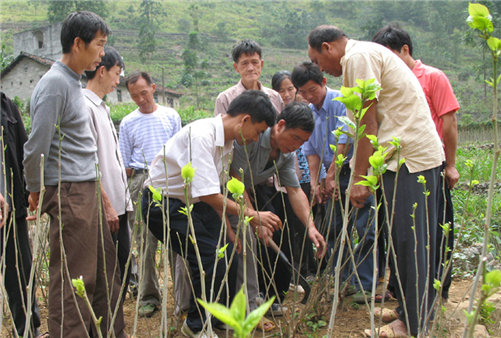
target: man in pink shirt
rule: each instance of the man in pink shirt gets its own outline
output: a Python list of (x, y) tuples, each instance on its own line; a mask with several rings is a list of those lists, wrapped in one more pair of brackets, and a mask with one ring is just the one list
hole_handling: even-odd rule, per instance
[[(438, 278), (442, 278), (443, 263), (448, 266), (441, 296), (446, 300), (451, 282), (451, 265), (447, 264), (451, 257), (451, 251), (446, 251), (446, 247), (452, 250), (454, 242), (453, 237), (454, 222), (453, 209), (450, 192), (458, 181), (459, 174), (455, 166), (458, 133), (457, 126), (456, 112), (460, 107), (447, 76), (441, 70), (424, 64), (419, 60), (414, 59), (412, 55), (413, 47), (411, 39), (408, 33), (396, 24), (389, 24), (378, 31), (371, 40), (385, 46), (394, 52), (412, 71), (416, 76), (424, 92), (438, 133), (443, 143), (446, 159), (443, 168), (443, 176), (446, 182), (440, 182), (444, 192), (440, 194), (439, 200), (437, 236), (437, 247), (441, 248), (441, 253), (437, 255), (437, 264)], [(450, 232), (444, 237), (441, 225), (450, 223)]]

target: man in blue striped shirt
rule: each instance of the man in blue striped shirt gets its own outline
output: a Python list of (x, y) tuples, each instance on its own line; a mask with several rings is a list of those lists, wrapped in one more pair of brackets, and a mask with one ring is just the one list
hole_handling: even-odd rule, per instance
[[(134, 210), (129, 220), (129, 226), (133, 231), (136, 219), (141, 221), (141, 217), (136, 215), (137, 205), (144, 181), (148, 176), (148, 168), (155, 156), (159, 153), (166, 142), (177, 132), (181, 129), (181, 120), (179, 115), (174, 109), (158, 105), (154, 100), (153, 95), (157, 86), (147, 72), (137, 72), (129, 76), (125, 82), (131, 97), (139, 107), (124, 118), (120, 125), (120, 133), (119, 144), (124, 164), (129, 181), (129, 188)], [(140, 304), (139, 315), (143, 317), (151, 317), (160, 303), (161, 299), (155, 267), (155, 254), (158, 241), (145, 226), (141, 226), (137, 238), (137, 248), (142, 253), (141, 257), (142, 271), (139, 282), (139, 300)]]

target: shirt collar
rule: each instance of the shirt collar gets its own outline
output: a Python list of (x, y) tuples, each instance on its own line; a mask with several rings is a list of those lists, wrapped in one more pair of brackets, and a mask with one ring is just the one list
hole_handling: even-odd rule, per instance
[(60, 61), (56, 61), (53, 65), (53, 67), (58, 68), (62, 71), (66, 73), (76, 80), (79, 81), (80, 81), (81, 77), (82, 76), (78, 74), (66, 65)]
[(271, 131), (272, 127), (268, 127), (259, 138), (260, 147), (267, 149), (271, 149)]
[(219, 116), (214, 117), (215, 123), (214, 122), (215, 128), (215, 146), (224, 148), (223, 149), (223, 155), (225, 155), (233, 150), (233, 141), (229, 141), (225, 143), (224, 126), (223, 127), (222, 115), (217, 115)]
[(421, 61), (422, 60), (416, 60), (416, 63), (413, 69), (412, 70), (413, 72), (418, 78), (424, 74), (425, 70)]
[(91, 102), (97, 106), (100, 106), (103, 102), (104, 101), (91, 90), (85, 88), (83, 91), (84, 96), (86, 96)]
[[(239, 80), (239, 81), (237, 85), (241, 91), (245, 91), (247, 90), (244, 86), (242, 82), (242, 80)], [(257, 90), (262, 90), (262, 85), (260, 81), (258, 81), (258, 85), (259, 89)]]

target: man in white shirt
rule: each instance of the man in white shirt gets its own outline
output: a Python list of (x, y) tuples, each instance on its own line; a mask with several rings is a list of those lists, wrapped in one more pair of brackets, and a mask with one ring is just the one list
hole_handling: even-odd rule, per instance
[[(191, 337), (199, 337), (205, 323), (205, 313), (194, 300), (202, 296), (201, 273), (193, 243), (186, 238), (188, 234), (195, 238), (201, 258), (205, 279), (205, 290), (208, 301), (214, 301), (223, 284), (223, 278), (226, 268), (225, 259), (230, 257), (235, 242), (235, 234), (229, 225), (226, 230), (228, 241), (225, 258), (220, 259), (216, 269), (216, 251), (225, 244), (219, 241), (221, 231), (221, 219), (224, 207), (228, 214), (238, 215), (240, 207), (221, 193), (221, 185), (225, 184), (226, 178), (224, 172), (229, 170), (229, 158), (232, 152), (234, 139), (240, 144), (256, 141), (261, 133), (275, 123), (275, 112), (268, 97), (260, 91), (250, 90), (244, 92), (231, 103), (226, 114), (206, 119), (198, 120), (186, 126), (165, 144), (164, 148), (157, 155), (151, 164), (150, 177), (145, 183), (142, 202), (143, 217), (148, 223), (149, 228), (157, 238), (162, 240), (170, 234), (170, 243), (174, 251), (184, 257), (191, 270), (191, 278), (195, 295), (191, 297), (187, 318), (182, 328), (182, 334)], [(251, 225), (260, 237), (265, 240), (269, 239), (274, 230), (281, 226), (280, 218), (269, 212), (258, 212), (246, 209), (243, 214), (253, 217)], [(185, 194), (185, 183), (181, 174), (182, 168), (190, 162), (195, 169), (195, 173), (187, 193), (193, 207), (191, 212), (195, 235), (188, 231), (188, 219), (179, 210), (186, 205)], [(231, 265), (227, 279), (230, 297), (234, 296), (235, 269)], [(149, 185), (162, 192), (163, 199), (160, 203), (151, 200)], [(225, 303), (226, 291), (222, 291), (219, 302)], [(236, 244), (238, 252), (241, 244)]]
[(88, 80), (86, 88), (83, 92), (91, 119), (91, 130), (96, 140), (99, 167), (101, 175), (100, 182), (104, 190), (103, 203), (109, 206), (110, 213), (115, 218), (113, 222), (118, 222), (118, 229), (111, 234), (117, 248), (118, 261), (121, 273), (121, 280), (125, 288), (122, 299), (124, 298), (130, 275), (130, 267), (125, 274), (126, 265), (130, 250), (130, 234), (127, 219), (127, 212), (133, 211), (127, 185), (127, 179), (119, 147), (117, 134), (110, 116), (110, 110), (103, 100), (104, 96), (112, 92), (120, 82), (120, 75), (124, 66), (121, 56), (114, 48), (107, 46), (101, 62), (95, 71), (85, 71)]
[(155, 255), (157, 247), (157, 239), (142, 225), (140, 216), (136, 214), (139, 201), (139, 194), (142, 188), (144, 181), (148, 176), (148, 168), (155, 155), (160, 151), (165, 142), (181, 129), (181, 120), (179, 114), (173, 109), (156, 104), (153, 95), (157, 86), (147, 72), (137, 72), (127, 77), (126, 84), (131, 97), (139, 107), (123, 119), (120, 125), (120, 137), (119, 141), (122, 157), (129, 181), (129, 188), (134, 210), (133, 215), (129, 219), (129, 227), (134, 230), (134, 225), (138, 220), (137, 241), (137, 247), (141, 254), (139, 285), (139, 315), (143, 317), (150, 317), (161, 303), (161, 299), (155, 267)]

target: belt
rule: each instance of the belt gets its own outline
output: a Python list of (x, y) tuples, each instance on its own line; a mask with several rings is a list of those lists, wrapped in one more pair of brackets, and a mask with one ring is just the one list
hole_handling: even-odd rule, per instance
[(142, 168), (132, 168), (132, 173), (131, 175), (146, 173), (148, 172), (148, 169)]

